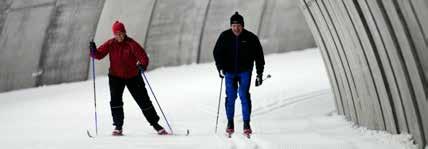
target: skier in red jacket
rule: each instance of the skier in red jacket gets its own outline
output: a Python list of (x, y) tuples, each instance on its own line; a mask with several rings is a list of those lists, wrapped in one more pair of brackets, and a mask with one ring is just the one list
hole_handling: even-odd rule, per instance
[(159, 135), (163, 135), (168, 134), (164, 128), (158, 124), (159, 118), (148, 95), (144, 82), (139, 72), (146, 70), (149, 63), (149, 60), (147, 55), (143, 48), (134, 40), (126, 35), (125, 25), (117, 20), (112, 27), (114, 38), (108, 40), (97, 48), (94, 42), (90, 42), (91, 56), (99, 60), (103, 58), (109, 53), (110, 66), (109, 71), (109, 83), (111, 99), (110, 103), (113, 120), (113, 124), (115, 127), (112, 133), (114, 136), (122, 135), (122, 129), (124, 118), (122, 95), (125, 87), (126, 86), (142, 111), (143, 114), (152, 127), (156, 130)]

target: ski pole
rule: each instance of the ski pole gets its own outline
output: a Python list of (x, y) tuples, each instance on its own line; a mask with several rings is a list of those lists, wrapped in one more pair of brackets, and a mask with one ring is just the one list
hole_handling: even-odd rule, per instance
[[(93, 50), (95, 49), (90, 49), (91, 51), (92, 68), (92, 72), (93, 86), (93, 90), (94, 106), (94, 111), (95, 109), (94, 115), (95, 123), (96, 135), (98, 135), (97, 113), (96, 95), (96, 89), (95, 74), (96, 76), (95, 71), (95, 61), (93, 56), (94, 56), (92, 52), (92, 50)], [(88, 136), (92, 137), (89, 132), (90, 131), (87, 131), (88, 135)], [(92, 41), (93, 43), (93, 40)]]
[(165, 120), (171, 132), (172, 135), (173, 133), (173, 131), (163, 111), (155, 95), (155, 93), (154, 93), (152, 88), (144, 72), (145, 71), (140, 72), (142, 73), (145, 80), (147, 84), (148, 85), (151, 92), (161, 112), (163, 116), (163, 117)]
[(221, 83), (219, 95), (218, 105), (217, 112), (216, 124), (215, 129), (215, 133), (217, 133), (217, 129), (219, 116), (219, 112), (221, 100), (221, 95), (222, 91), (223, 81), (224, 78), (221, 78)]

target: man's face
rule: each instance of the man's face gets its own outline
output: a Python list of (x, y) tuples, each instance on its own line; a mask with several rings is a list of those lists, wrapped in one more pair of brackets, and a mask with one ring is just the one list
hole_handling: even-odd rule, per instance
[(233, 32), (235, 36), (239, 36), (243, 29), (243, 26), (240, 24), (232, 24), (231, 27)]
[(124, 32), (118, 31), (120, 32), (115, 32), (114, 35), (114, 37), (118, 42), (122, 42), (125, 38), (126, 34)]

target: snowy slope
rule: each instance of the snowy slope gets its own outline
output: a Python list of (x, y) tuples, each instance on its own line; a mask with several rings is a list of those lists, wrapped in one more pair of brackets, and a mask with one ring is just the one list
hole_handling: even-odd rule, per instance
[[(272, 78), (264, 82), (262, 86), (256, 88), (253, 84), (251, 89), (253, 105), (252, 126), (254, 130), (254, 136), (249, 140), (242, 136), (242, 125), (239, 98), (236, 103), (236, 119), (235, 123), (237, 132), (232, 139), (226, 138), (223, 133), (225, 127), (224, 98), (224, 90), (222, 97), (218, 134), (214, 134), (220, 81), (213, 63), (166, 68), (160, 68), (147, 73), (150, 82), (177, 136), (158, 136), (147, 123), (127, 90), (124, 94), (125, 114), (124, 137), (114, 137), (110, 135), (112, 129), (109, 105), (109, 93), (107, 77), (100, 77), (96, 79), (99, 129), (99, 136), (94, 139), (88, 138), (85, 131), (89, 129), (94, 134), (92, 86), (92, 81), (56, 85), (16, 91), (0, 94), (0, 118), (2, 133), (0, 137), (1, 148), (21, 149), (30, 148), (34, 149), (85, 148), (115, 149), (120, 148), (177, 148), (181, 149), (196, 148), (204, 149), (209, 148), (231, 149), (252, 148), (272, 149), (276, 148), (305, 149), (333, 149), (337, 148), (356, 149), (389, 149), (416, 148), (412, 143), (411, 137), (407, 135), (391, 135), (386, 133), (357, 128), (340, 116), (336, 114), (335, 107), (326, 72), (318, 49), (309, 49), (305, 51), (271, 55), (266, 57), (266, 63), (265, 74), (271, 74)], [(186, 129), (190, 129), (190, 136), (184, 136)], [(167, 127), (162, 119), (162, 125)]]

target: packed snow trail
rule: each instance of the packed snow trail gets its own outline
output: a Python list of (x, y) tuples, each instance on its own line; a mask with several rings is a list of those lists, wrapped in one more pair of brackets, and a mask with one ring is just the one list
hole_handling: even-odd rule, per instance
[[(303, 149), (392, 149), (415, 148), (409, 135), (392, 135), (382, 132), (373, 131), (355, 127), (342, 116), (336, 114), (333, 96), (331, 92), (327, 75), (318, 49), (309, 49), (304, 51), (270, 55), (266, 56), (266, 62), (265, 75), (272, 74), (272, 78), (265, 81), (261, 87), (255, 87), (252, 81), (251, 91), (253, 107), (252, 120), (253, 135), (249, 140), (242, 135), (242, 122), (240, 102), (237, 98), (235, 114), (235, 132), (230, 140), (224, 134), (226, 122), (223, 97), (221, 103), (218, 133), (214, 134), (220, 82), (216, 69), (213, 63), (164, 68), (160, 68), (147, 73), (148, 78), (166, 115), (177, 135), (165, 136), (158, 136), (146, 121), (137, 105), (126, 89), (124, 95), (124, 110), (125, 114), (124, 137), (111, 137), (112, 125), (109, 104), (109, 95), (108, 80), (106, 76), (96, 78), (99, 134), (96, 138), (89, 138), (86, 134), (87, 128), (94, 133), (92, 82), (88, 81), (47, 86), (37, 88), (14, 91), (0, 94), (0, 118), (2, 134), (0, 138), (1, 148), (8, 149), (74, 149), (78, 148), (123, 149), (127, 148), (196, 149)], [(190, 136), (184, 136), (186, 129), (190, 129)], [(165, 122), (161, 119), (161, 124), (166, 127)]]

